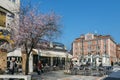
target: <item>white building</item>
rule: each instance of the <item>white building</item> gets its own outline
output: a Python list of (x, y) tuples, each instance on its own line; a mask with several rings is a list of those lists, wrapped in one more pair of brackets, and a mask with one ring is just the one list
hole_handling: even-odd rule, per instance
[[(35, 64), (39, 61), (37, 60), (41, 60), (43, 63), (44, 66), (46, 63), (50, 66), (57, 65), (55, 64), (60, 65), (62, 65), (60, 64), (65, 65), (66, 63), (67, 56), (69, 59), (72, 58), (72, 54), (71, 56), (68, 52), (64, 51), (60, 51), (48, 50), (43, 50), (33, 49), (32, 53), (30, 54), (29, 61), (29, 72), (33, 72), (33, 64)], [(22, 58), (22, 52), (20, 48), (19, 48), (15, 50), (14, 51), (7, 54), (7, 60), (9, 60), (9, 61), (13, 58), (11, 57), (15, 57), (16, 61), (20, 63), (21, 64), (24, 62)]]
[(0, 68), (3, 70), (5, 70), (7, 66), (6, 67), (7, 62), (7, 58), (6, 60), (7, 54), (5, 53), (11, 52), (9, 51), (13, 50), (12, 46), (14, 42), (11, 40), (10, 27), (12, 20), (16, 19), (15, 20), (17, 23), (18, 21), (18, 24), (18, 25), (14, 25), (15, 27), (19, 27), (19, 23), (18, 20), (19, 22), (19, 12), (20, 4), (20, 0), (0, 0), (0, 56), (2, 56), (2, 58), (0, 58)]
[[(32, 73), (33, 71), (33, 65), (38, 63), (38, 60), (41, 60), (43, 64), (44, 67), (46, 63), (47, 64), (50, 66), (62, 66), (62, 67), (66, 65), (67, 60), (72, 58), (72, 55), (69, 54), (65, 48), (65, 47), (64, 45), (60, 43), (54, 42), (53, 44), (49, 44), (51, 45), (50, 48), (44, 49), (33, 49), (33, 50), (30, 55), (29, 60), (29, 72)], [(25, 59), (22, 59), (26, 57), (21, 57), (25, 54), (22, 54), (22, 52), (20, 48), (19, 48), (15, 50), (14, 51), (7, 54), (7, 59), (10, 60), (13, 58), (11, 57), (15, 57), (16, 61), (22, 64), (22, 65), (26, 65), (23, 63), (25, 63)], [(24, 73), (24, 68), (23, 71)]]
[(20, 4), (20, 0), (0, 0), (0, 14), (1, 12), (0, 17), (1, 17), (0, 20), (1, 24), (0, 22), (0, 29), (4, 29), (8, 28), (11, 22), (15, 17), (17, 21), (18, 19), (19, 21), (19, 14)]
[(20, 0), (0, 0), (0, 44), (1, 42), (0, 46), (0, 50), (1, 48), (7, 51), (8, 52), (12, 50), (11, 44), (14, 42), (12, 41), (10, 35), (10, 29), (11, 31), (10, 26), (11, 25), (13, 24), (11, 22), (14, 20), (15, 20), (17, 24), (13, 26), (18, 27), (19, 27), (19, 14), (20, 4)]

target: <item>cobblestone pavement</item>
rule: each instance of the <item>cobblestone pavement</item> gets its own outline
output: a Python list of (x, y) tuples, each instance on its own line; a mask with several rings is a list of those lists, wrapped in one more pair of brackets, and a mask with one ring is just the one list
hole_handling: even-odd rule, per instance
[(101, 80), (102, 77), (89, 76), (75, 75), (70, 75), (64, 74), (64, 71), (53, 71), (51, 72), (44, 73), (41, 75), (33, 75), (32, 79), (35, 80)]

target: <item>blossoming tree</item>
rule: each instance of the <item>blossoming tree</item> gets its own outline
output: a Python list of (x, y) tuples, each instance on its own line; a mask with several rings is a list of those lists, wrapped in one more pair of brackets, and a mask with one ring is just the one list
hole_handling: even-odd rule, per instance
[[(19, 21), (14, 20), (10, 27), (12, 32), (11, 31), (12, 35), (12, 39), (14, 40), (15, 46), (18, 46), (18, 44), (20, 48), (21, 44), (24, 49), (26, 54), (26, 68), (25, 72), (26, 76), (28, 73), (29, 67), (28, 69), (29, 62), (29, 58), (30, 54), (35, 47), (36, 49), (37, 44), (38, 44), (40, 39), (52, 39), (57, 37), (61, 32), (60, 26), (59, 23), (59, 19), (61, 18), (54, 13), (53, 12), (45, 14), (41, 13), (40, 13), (33, 8), (28, 10), (28, 7), (24, 8), (23, 8), (20, 10)], [(15, 26), (18, 25), (19, 25), (19, 27)]]

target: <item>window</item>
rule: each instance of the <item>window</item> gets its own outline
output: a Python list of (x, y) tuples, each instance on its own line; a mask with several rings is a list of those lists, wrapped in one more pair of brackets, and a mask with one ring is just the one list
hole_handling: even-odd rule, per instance
[(89, 40), (94, 39), (94, 35), (90, 33), (89, 33), (85, 35), (85, 40)]
[(104, 39), (104, 50), (106, 50), (106, 39)]
[(88, 45), (91, 45), (93, 43), (90, 41), (89, 40)]
[(82, 43), (78, 43), (78, 46), (82, 45), (80, 44)]
[(11, 14), (6, 16), (9, 16), (7, 17), (14, 18), (14, 14)]
[(88, 43), (88, 52), (92, 51), (91, 50), (91, 46), (92, 42), (90, 40)]
[(5, 27), (6, 25), (6, 13), (0, 11), (0, 26)]
[(88, 55), (89, 56), (92, 54), (89, 52)]

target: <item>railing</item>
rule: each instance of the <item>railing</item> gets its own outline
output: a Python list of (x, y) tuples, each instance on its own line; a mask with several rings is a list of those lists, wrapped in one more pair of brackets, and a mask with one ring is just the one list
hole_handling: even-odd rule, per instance
[(71, 72), (71, 74), (76, 75), (80, 75), (93, 76), (100, 76), (109, 75), (111, 73), (112, 69), (108, 67), (101, 67), (93, 68), (85, 67), (81, 69), (79, 68), (74, 68), (70, 70)]

